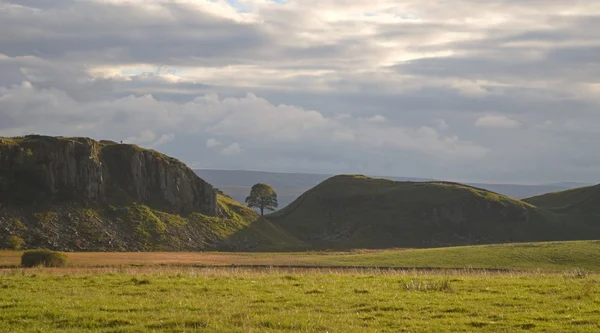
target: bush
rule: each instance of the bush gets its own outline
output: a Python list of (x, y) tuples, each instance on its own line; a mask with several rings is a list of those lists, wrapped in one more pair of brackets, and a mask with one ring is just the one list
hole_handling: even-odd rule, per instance
[(25, 241), (20, 237), (12, 235), (14, 236), (8, 236), (7, 241), (8, 249), (13, 250), (19, 250), (25, 245)]
[(21, 266), (26, 267), (34, 267), (38, 266), (53, 267), (64, 267), (67, 263), (67, 258), (65, 254), (59, 252), (48, 250), (42, 249), (44, 250), (35, 250), (27, 251), (22, 255), (21, 260)]

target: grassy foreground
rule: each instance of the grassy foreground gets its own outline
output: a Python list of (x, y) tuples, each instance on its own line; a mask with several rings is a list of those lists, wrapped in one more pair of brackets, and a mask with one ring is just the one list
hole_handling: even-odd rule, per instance
[(260, 272), (241, 269), (155, 267), (151, 268), (57, 269), (11, 269), (0, 271), (0, 332), (299, 332), (514, 332), (529, 331), (562, 332), (597, 332), (600, 328), (600, 297), (599, 276), (574, 272), (566, 274), (508, 273), (495, 274), (448, 272), (430, 273), (408, 272), (356, 271), (350, 274), (332, 271), (295, 271), (273, 270)]
[[(235, 265), (246, 265), (339, 266), (422, 268), (473, 268), (560, 271), (575, 269), (583, 269), (589, 271), (600, 271), (600, 241), (575, 241), (569, 242), (518, 243), (512, 244), (473, 246), (427, 249), (381, 250), (342, 252), (255, 253), (199, 252), (145, 252), (103, 253), (68, 253), (70, 267), (134, 265), (207, 265), (212, 266)], [(0, 267), (11, 267), (19, 265), (21, 252), (0, 251)]]

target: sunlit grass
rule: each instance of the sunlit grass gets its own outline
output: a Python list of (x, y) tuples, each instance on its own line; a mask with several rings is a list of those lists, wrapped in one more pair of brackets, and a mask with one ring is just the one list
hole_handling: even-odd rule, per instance
[(109, 267), (105, 268), (38, 269), (5, 269), (0, 272), (0, 332), (320, 332), (516, 332), (525, 330), (555, 332), (594, 332), (600, 329), (600, 298), (599, 275), (574, 272), (554, 273), (499, 273), (458, 271), (454, 270), (433, 272), (409, 271), (310, 269), (268, 269), (259, 271), (250, 269), (173, 267)]
[[(192, 266), (196, 265), (217, 266), (239, 265), (308, 266), (327, 266), (425, 268), (468, 268), (558, 271), (576, 269), (583, 269), (589, 271), (600, 271), (600, 241), (575, 241), (571, 242), (550, 242), (471, 246), (428, 249), (364, 250), (358, 250), (347, 252), (297, 252), (293, 253), (196, 252), (149, 252), (93, 253), (84, 252), (68, 253), (69, 265), (73, 267), (128, 265), (181, 265)], [(0, 267), (19, 266), (21, 252), (0, 251)]]

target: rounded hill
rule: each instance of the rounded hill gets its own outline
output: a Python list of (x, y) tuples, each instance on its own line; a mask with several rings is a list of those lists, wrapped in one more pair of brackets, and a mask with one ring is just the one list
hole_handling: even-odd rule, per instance
[(422, 247), (567, 239), (576, 239), (578, 232), (573, 229), (567, 230), (566, 225), (555, 215), (525, 202), (485, 190), (456, 183), (444, 182), (400, 182), (384, 179), (376, 179), (358, 175), (343, 175), (330, 178), (304, 194), (287, 207), (269, 216), (270, 220), (285, 229), (296, 237), (319, 247), (332, 248), (345, 248)]
[(600, 214), (600, 185), (593, 186), (583, 187), (557, 192), (550, 193), (525, 199), (523, 200), (539, 207), (558, 212), (580, 213), (589, 214)]

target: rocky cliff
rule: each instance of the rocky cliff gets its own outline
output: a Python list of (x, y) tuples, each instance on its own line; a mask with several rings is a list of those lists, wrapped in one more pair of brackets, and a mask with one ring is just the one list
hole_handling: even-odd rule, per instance
[(152, 150), (143, 149), (137, 146), (105, 141), (98, 142), (87, 138), (71, 138), (36, 136), (27, 136), (22, 138), (0, 139), (0, 203), (23, 204), (46, 202), (75, 201), (88, 204), (115, 204), (135, 203), (144, 204), (170, 213), (185, 214), (196, 212), (212, 216), (219, 215), (216, 199), (216, 193), (212, 186), (196, 176), (194, 172), (181, 162)]
[(260, 217), (256, 212), (220, 194), (185, 165), (179, 161), (152, 150), (143, 149), (138, 146), (80, 138), (27, 136), (18, 138), (0, 138), (0, 248), (45, 248), (67, 251), (160, 251), (255, 249), (279, 249), (299, 246), (303, 244)]

